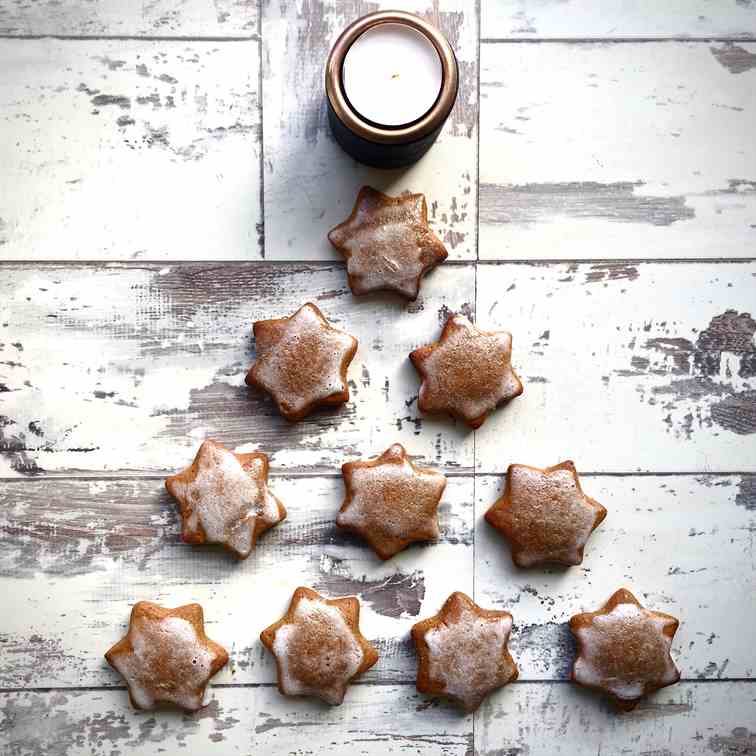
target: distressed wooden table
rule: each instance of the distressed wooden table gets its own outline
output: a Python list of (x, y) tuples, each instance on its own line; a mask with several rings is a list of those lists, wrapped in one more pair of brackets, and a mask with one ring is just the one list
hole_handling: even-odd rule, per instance
[[(376, 3), (353, 0), (0, 1), (0, 596), (0, 749), (3, 754), (311, 753), (586, 754), (756, 754), (756, 549), (756, 178), (756, 4), (751, 0), (604, 0), (447, 0)], [(459, 54), (462, 91), (438, 144), (421, 163), (403, 173), (379, 173), (356, 165), (337, 149), (327, 130), (321, 83), (323, 61), (332, 40), (349, 19), (383, 5), (421, 12), (445, 30)], [(134, 712), (102, 653), (123, 633), (130, 606), (137, 599), (205, 604), (209, 634), (230, 649), (232, 662), (215, 679), (210, 706), (197, 715)], [(271, 455), (274, 488), (291, 513), (247, 562), (179, 543), (176, 513), (161, 484), (166, 474), (184, 466), (207, 436)], [(673, 649), (684, 678), (624, 716), (566, 682), (573, 648), (565, 622), (574, 612), (594, 608), (620, 585), (683, 621)], [(450, 249), (450, 260), (427, 279), (420, 300), (408, 307), (386, 296), (354, 300), (324, 234), (346, 214), (364, 181), (394, 193), (407, 189), (428, 194), (434, 227)], [(364, 604), (363, 632), (381, 648), (381, 660), (335, 709), (279, 696), (257, 633), (281, 613), (299, 583), (336, 595), (356, 593)], [(292, 427), (244, 385), (254, 319), (286, 315), (308, 298), (361, 341), (350, 375), (353, 400), (343, 411), (317, 414)], [(415, 693), (410, 625), (435, 611), (453, 588), (515, 614), (513, 649), (522, 677), (467, 717)], [(513, 461), (543, 466), (574, 458), (587, 491), (610, 509), (580, 569), (518, 571), (481, 516), (501, 490), (503, 470)], [(411, 549), (385, 564), (332, 525), (342, 492), (340, 462), (380, 452), (395, 440), (449, 475), (439, 544)], [(524, 395), (473, 434), (447, 420), (422, 418), (416, 409), (417, 379), (405, 356), (436, 337), (448, 313), (458, 309), (514, 333), (514, 362), (526, 385)]]

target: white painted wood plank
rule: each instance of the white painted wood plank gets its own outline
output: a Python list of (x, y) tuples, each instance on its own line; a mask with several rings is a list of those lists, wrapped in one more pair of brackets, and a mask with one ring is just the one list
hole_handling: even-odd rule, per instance
[(753, 263), (605, 264), (479, 265), (477, 319), (482, 328), (505, 329), (513, 333), (513, 365), (524, 381), (524, 394), (490, 417), (476, 434), (478, 470), (503, 472), (511, 461), (547, 466), (569, 457), (584, 471), (756, 471), (756, 323), (751, 317), (756, 299), (756, 267)]
[(98, 0), (92, 3), (79, 0), (46, 0), (31, 2), (23, 0), (0, 0), (0, 34), (4, 35), (149, 36), (195, 36), (218, 37), (256, 34), (258, 22), (258, 0), (154, 0), (139, 3), (120, 0)]
[(473, 593), (473, 478), (450, 476), (439, 511), (440, 540), (411, 547), (384, 564), (363, 541), (336, 528), (335, 518), (345, 493), (340, 476), (327, 478), (272, 478), (271, 488), (289, 510), (287, 519), (260, 539), (257, 550), (241, 563), (216, 547), (194, 547), (181, 543), (174, 501), (165, 493), (162, 480), (75, 480), (2, 482), (0, 490), (0, 594), (6, 597), (0, 637), (0, 688), (97, 685), (119, 685), (119, 677), (104, 663), (103, 653), (124, 634), (132, 604), (145, 598), (171, 607), (195, 601), (204, 605), (208, 634), (228, 649), (232, 662), (215, 678), (217, 683), (266, 683), (275, 681), (275, 664), (259, 641), (259, 632), (283, 615), (295, 588), (303, 584), (331, 596), (356, 595), (362, 600), (361, 628), (382, 653), (379, 662), (364, 678), (384, 683), (414, 680), (416, 662), (409, 637), (410, 626), (420, 617), (436, 612), (453, 588)]
[[(160, 480), (73, 480), (4, 482), (0, 499), (0, 584), (11, 601), (3, 623), (0, 687), (33, 687), (117, 684), (117, 678), (100, 656), (124, 631), (130, 605), (141, 598), (172, 605), (199, 600), (206, 609), (209, 633), (231, 651), (232, 664), (218, 678), (222, 683), (256, 683), (274, 680), (273, 663), (257, 641), (258, 633), (282, 613), (294, 588), (303, 583), (331, 595), (357, 594), (363, 602), (363, 630), (381, 650), (381, 660), (366, 679), (401, 683), (414, 679), (414, 654), (407, 634), (412, 623), (435, 612), (452, 590), (472, 591), (474, 569), (477, 602), (510, 610), (515, 621), (512, 649), (523, 680), (565, 679), (575, 650), (565, 623), (572, 614), (600, 606), (618, 586), (630, 587), (648, 605), (676, 615), (682, 622), (673, 650), (684, 679), (753, 678), (755, 668), (749, 635), (741, 631), (755, 620), (751, 595), (755, 576), (753, 536), (756, 525), (756, 479), (752, 476), (587, 476), (582, 480), (586, 491), (607, 506), (610, 516), (590, 540), (583, 566), (569, 570), (515, 570), (505, 543), (481, 517), (501, 492), (501, 477), (477, 476), (475, 498), (470, 477), (451, 476), (440, 511), (442, 535), (439, 543), (414, 547), (382, 564), (361, 541), (336, 529), (333, 522), (344, 492), (340, 478), (273, 478), (271, 486), (289, 509), (289, 518), (263, 538), (255, 554), (242, 564), (214, 548), (193, 548), (179, 542), (177, 516)], [(476, 509), (474, 561), (472, 542), (474, 497)]]
[[(503, 477), (481, 476), (476, 477), (476, 601), (482, 606), (502, 608), (514, 614), (514, 628), (511, 649), (524, 679), (567, 679), (574, 655), (574, 645), (567, 623), (572, 614), (599, 609), (620, 586), (631, 590), (645, 606), (677, 616), (681, 623), (671, 650), (684, 679), (753, 678), (756, 674), (752, 635), (742, 630), (756, 624), (756, 605), (752, 599), (756, 575), (754, 536), (756, 532), (756, 476), (586, 476), (581, 479), (584, 490), (608, 509), (607, 518), (589, 539), (582, 566), (567, 569), (551, 568), (523, 569), (514, 567), (506, 540), (483, 519), (483, 514), (503, 492)], [(528, 455), (523, 453), (510, 461), (529, 463)]]
[[(476, 242), (477, 68), (477, 17), (474, 3), (463, 0), (365, 2), (361, 0), (321, 0), (317, 2), (263, 0), (264, 177), (266, 256), (270, 259), (338, 259), (327, 240), (327, 231), (350, 213), (359, 187), (366, 183), (394, 195), (406, 190), (426, 194), (433, 228), (446, 244), (452, 259), (474, 259)], [(324, 90), (324, 66), (332, 43), (347, 24), (366, 12), (385, 8), (406, 10), (422, 15), (444, 30), (457, 54), (460, 68), (460, 90), (457, 103), (437, 143), (419, 163), (407, 170), (383, 171), (362, 167), (341, 151), (329, 132)]]
[(130, 709), (124, 690), (4, 693), (0, 699), (0, 730), (9, 744), (11, 756), (110, 756), (114, 753), (160, 754), (169, 753), (205, 754), (215, 749), (246, 756), (262, 753), (315, 753), (372, 754), (397, 753), (491, 756), (562, 753), (572, 756), (617, 755), (630, 753), (703, 755), (708, 754), (753, 754), (756, 743), (752, 712), (756, 698), (756, 683), (683, 683), (660, 692), (631, 713), (619, 715), (596, 698), (565, 683), (538, 684), (517, 682), (490, 696), (476, 716), (474, 745), (470, 716), (463, 716), (445, 705), (432, 705), (411, 686), (352, 686), (342, 706), (328, 708), (304, 699), (284, 699), (270, 687), (214, 689), (212, 703), (204, 710), (189, 717), (170, 710), (142, 714)]
[(592, 259), (754, 257), (756, 245), (756, 44), (665, 43), (637, 44), (488, 44), (481, 48), (480, 258), (486, 259)]
[(628, 2), (624, 0), (604, 0), (599, 3), (583, 0), (483, 0), (481, 8), (481, 33), (484, 38), (510, 38), (521, 39), (544, 38), (708, 37), (717, 36), (744, 38), (756, 38), (756, 5), (749, 0), (676, 0)]
[[(196, 265), (152, 266), (5, 266), (0, 277), (0, 412), (0, 475), (120, 471), (171, 471), (187, 465), (201, 440), (211, 436), (232, 447), (269, 453), (273, 469), (318, 469), (336, 473), (346, 457), (377, 454), (398, 441), (422, 461), (452, 469), (473, 467), (473, 437), (466, 429), (443, 420), (420, 418), (414, 402), (420, 382), (407, 356), (412, 349), (436, 337), (449, 311), (471, 306), (474, 299), (473, 267), (446, 264), (426, 278), (420, 299), (409, 306), (387, 296), (356, 300), (347, 287), (344, 266), (233, 265), (229, 266)], [(281, 418), (268, 396), (244, 386), (244, 377), (254, 357), (251, 329), (254, 320), (286, 316), (311, 299), (335, 325), (357, 336), (360, 346), (348, 372), (352, 397), (346, 406), (316, 413), (294, 425)]]
[(214, 752), (247, 755), (266, 753), (320, 754), (325, 752), (350, 755), (400, 753), (460, 756), (473, 753), (472, 717), (461, 716), (444, 707), (432, 706), (410, 686), (352, 686), (342, 706), (328, 707), (312, 700), (284, 698), (273, 687), (216, 689), (211, 705), (191, 717), (171, 710), (140, 714), (129, 708), (126, 693), (121, 690), (81, 692), (0, 694), (0, 731), (10, 745), (9, 756), (111, 756), (116, 753), (205, 755)]
[(720, 754), (750, 756), (756, 752), (756, 728), (753, 714), (756, 703), (756, 683), (683, 683), (660, 691), (632, 712), (620, 714), (595, 696), (570, 684), (519, 684), (486, 700), (477, 714), (475, 725), (475, 753), (479, 756), (498, 756), (510, 754), (567, 754), (571, 756), (624, 756), (631, 754), (655, 756)]
[(76, 41), (3, 39), (0, 48), (0, 259), (260, 259), (261, 220), (257, 42)]

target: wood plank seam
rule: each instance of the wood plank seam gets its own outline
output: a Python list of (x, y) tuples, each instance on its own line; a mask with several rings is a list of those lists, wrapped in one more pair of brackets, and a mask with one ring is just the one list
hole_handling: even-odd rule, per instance
[[(94, 692), (127, 691), (126, 685), (118, 684), (113, 685), (87, 686), (63, 686), (19, 687), (0, 687), (0, 694), (48, 693), (63, 692)], [(710, 678), (680, 677), (678, 684), (703, 684), (707, 685), (741, 683), (745, 684), (756, 683), (756, 678), (750, 677), (732, 677)], [(415, 687), (415, 679), (400, 680), (400, 679), (383, 681), (375, 680), (366, 681), (357, 679), (349, 685), (370, 688), (393, 687)], [(210, 683), (207, 690), (252, 689), (274, 689), (278, 687), (276, 682), (268, 683)], [(569, 686), (574, 684), (571, 680), (562, 678), (546, 679), (531, 679), (519, 678), (510, 682), (507, 686), (560, 685)]]
[(257, 100), (259, 111), (259, 188), (260, 218), (258, 222), (258, 244), (262, 260), (266, 259), (265, 228), (265, 153), (263, 99), (264, 81), (262, 28), (263, 6), (263, 0), (258, 0), (257, 34), (258, 42), (258, 85)]
[(624, 36), (584, 37), (560, 37), (506, 38), (489, 37), (480, 39), (481, 44), (536, 44), (545, 43), (578, 44), (599, 44), (651, 43), (664, 42), (677, 43), (681, 42), (708, 43), (733, 43), (754, 42), (754, 36), (717, 36), (663, 36), (655, 37), (651, 36), (641, 37)]
[[(30, 265), (51, 266), (92, 267), (103, 266), (109, 269), (149, 270), (174, 265), (186, 267), (216, 264), (225, 268), (249, 266), (263, 263), (267, 266), (303, 266), (327, 269), (332, 268), (346, 268), (346, 263), (338, 259), (329, 260), (301, 259), (229, 260), (221, 263), (216, 259), (194, 259), (190, 260), (168, 259), (143, 260), (139, 262), (132, 262), (124, 260), (92, 259), (83, 260), (50, 258), (30, 260), (0, 260), (0, 268), (26, 267)], [(572, 264), (582, 265), (615, 264), (645, 265), (650, 264), (746, 264), (756, 262), (756, 257), (659, 258), (604, 258), (600, 257), (582, 258), (567, 258), (517, 258), (472, 260), (448, 259), (443, 263), (443, 267), (488, 266), (521, 265), (542, 266)]]
[(124, 41), (147, 42), (210, 42), (219, 43), (228, 42), (261, 41), (259, 33), (251, 35), (221, 36), (213, 36), (181, 35), (177, 36), (165, 35), (82, 35), (48, 34), (0, 34), (0, 40), (44, 40), (67, 41)]
[[(16, 477), (0, 476), (0, 483), (19, 483), (30, 484), (43, 480), (91, 482), (105, 481), (110, 482), (135, 480), (148, 481), (153, 480), (160, 481), (177, 471), (167, 469), (163, 474), (143, 474), (121, 471), (115, 471), (110, 475), (102, 473), (77, 475), (48, 473), (36, 476)], [(735, 470), (728, 470), (712, 472), (704, 471), (581, 471), (580, 477), (614, 477), (618, 478), (651, 477), (724, 477), (731, 476), (752, 477), (756, 476), (753, 471)], [(290, 471), (282, 470), (270, 470), (270, 479), (341, 479), (341, 473), (336, 471), (326, 472)], [(470, 478), (479, 477), (504, 478), (505, 473), (467, 470), (450, 470), (443, 471), (446, 478)]]

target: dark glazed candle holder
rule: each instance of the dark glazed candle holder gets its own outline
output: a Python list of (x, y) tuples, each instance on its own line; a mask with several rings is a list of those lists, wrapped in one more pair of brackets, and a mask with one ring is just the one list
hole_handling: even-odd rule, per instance
[[(381, 11), (361, 17), (344, 30), (332, 48), (326, 66), (325, 83), (329, 122), (333, 135), (341, 147), (357, 161), (373, 167), (389, 169), (410, 165), (420, 159), (433, 144), (454, 106), (458, 89), (458, 66), (455, 54), (445, 36), (436, 28), (418, 16), (400, 11)], [(342, 70), (345, 57), (350, 47), (365, 31), (377, 25), (386, 23), (407, 25), (424, 35), (438, 51), (442, 67), (442, 79), (440, 92), (433, 106), (422, 117), (411, 123), (397, 127), (382, 126), (364, 118), (352, 108), (344, 92)]]

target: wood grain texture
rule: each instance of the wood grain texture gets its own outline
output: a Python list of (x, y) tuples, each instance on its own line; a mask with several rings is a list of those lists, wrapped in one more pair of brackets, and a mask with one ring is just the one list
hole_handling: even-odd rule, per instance
[(50, 260), (205, 259), (257, 259), (261, 258), (260, 153), (257, 42), (74, 41), (2, 39), (0, 43), (0, 195), (0, 259)]
[[(583, 566), (568, 570), (521, 570), (513, 568), (505, 542), (481, 517), (501, 491), (501, 476), (477, 476), (474, 491), (471, 477), (450, 477), (440, 510), (441, 537), (438, 543), (414, 547), (382, 564), (359, 538), (345, 534), (333, 525), (344, 492), (340, 478), (274, 477), (270, 485), (289, 510), (289, 518), (265, 536), (250, 559), (239, 563), (219, 549), (181, 544), (175, 507), (159, 480), (108, 480), (6, 481), (0, 494), (0, 572), (11, 602), (3, 624), (0, 688), (118, 684), (118, 677), (102, 662), (101, 653), (123, 633), (131, 604), (143, 598), (172, 606), (195, 600), (204, 604), (209, 634), (228, 648), (232, 661), (217, 682), (243, 684), (274, 681), (273, 663), (257, 641), (258, 631), (280, 617), (295, 586), (305, 584), (332, 596), (357, 594), (363, 603), (362, 631), (379, 646), (381, 660), (365, 679), (393, 683), (414, 680), (414, 654), (408, 636), (410, 626), (420, 618), (435, 613), (452, 590), (471, 592), (475, 570), (475, 598), (482, 606), (508, 609), (515, 618), (512, 647), (523, 680), (566, 679), (575, 650), (566, 623), (572, 614), (598, 607), (619, 586), (629, 587), (650, 607), (676, 615), (682, 622), (672, 650), (685, 679), (750, 678), (755, 670), (750, 638), (741, 628), (753, 624), (754, 536), (756, 525), (756, 476), (590, 476), (583, 479), (584, 489), (609, 509), (608, 519), (590, 539)], [(737, 610), (738, 624), (727, 620)], [(53, 599), (64, 594), (64, 605)], [(475, 553), (473, 559), (473, 500)]]
[(4, 693), (0, 699), (0, 733), (7, 739), (9, 756), (110, 756), (115, 753), (155, 754), (180, 752), (205, 753), (217, 750), (248, 756), (260, 753), (321, 754), (327, 743), (328, 753), (359, 754), (410, 753), (452, 756), (560, 753), (578, 756), (619, 756), (629, 753), (752, 756), (756, 742), (752, 713), (756, 698), (756, 683), (682, 683), (658, 693), (631, 713), (619, 715), (594, 696), (565, 683), (538, 684), (517, 682), (490, 696), (476, 715), (474, 740), (471, 716), (462, 716), (445, 704), (433, 703), (409, 686), (353, 685), (341, 707), (328, 708), (304, 699), (284, 699), (271, 687), (213, 689), (211, 705), (193, 716), (169, 711), (134, 714), (124, 690)]
[[(0, 752), (13, 756), (190, 753), (426, 753), (470, 756), (756, 754), (756, 664), (752, 647), (756, 481), (756, 264), (731, 262), (756, 250), (756, 2), (749, 0), (642, 2), (553, 0), (148, 0), (140, 4), (107, 0), (0, 0), (0, 392)], [(379, 172), (357, 166), (336, 147), (326, 124), (322, 77), (329, 46), (348, 21), (382, 6), (419, 12), (444, 29), (460, 57), (461, 95), (438, 143), (420, 163), (405, 172)], [(208, 633), (231, 652), (208, 707), (196, 715), (133, 712), (120, 680), (101, 655), (125, 630), (131, 604), (140, 599), (205, 605)], [(595, 608), (621, 585), (682, 622), (672, 650), (685, 679), (624, 715), (565, 681), (574, 650), (565, 622), (573, 612)], [(205, 437), (271, 455), (272, 487), (290, 513), (243, 563), (219, 549), (181, 544), (177, 514), (161, 478), (189, 463)], [(431, 273), (414, 305), (383, 295), (354, 300), (325, 232), (347, 215), (363, 182), (394, 194), (404, 189), (426, 193), (434, 226), (454, 261)], [(273, 662), (258, 641), (259, 631), (280, 616), (300, 583), (330, 595), (359, 595), (363, 629), (382, 657), (337, 709), (278, 695)], [(351, 404), (291, 426), (242, 381), (254, 355), (252, 321), (289, 314), (308, 299), (361, 342), (350, 377)], [(523, 679), (491, 696), (473, 718), (416, 693), (411, 624), (435, 612), (453, 589), (514, 613), (513, 651)], [(583, 566), (567, 570), (514, 570), (505, 542), (482, 519), (511, 461), (543, 466), (573, 457), (587, 493), (606, 505), (610, 515), (589, 542)], [(397, 440), (417, 459), (451, 474), (440, 511), (441, 538), (382, 563), (362, 541), (333, 526), (343, 493), (339, 464), (378, 453)], [(406, 356), (434, 339), (453, 310), (514, 334), (514, 361), (526, 391), (473, 434), (444, 418), (423, 418), (416, 409), (418, 379)], [(478, 6), (483, 36), (527, 42), (482, 44), (481, 131), (478, 127)], [(636, 39), (696, 37), (701, 42), (562, 43), (554, 40)], [(476, 267), (478, 195), (481, 203), (480, 264)], [(593, 263), (534, 263), (559, 258)]]
[(385, 683), (414, 680), (415, 661), (408, 630), (419, 617), (436, 612), (453, 588), (473, 592), (473, 478), (450, 476), (439, 510), (440, 540), (410, 547), (384, 564), (362, 540), (335, 527), (335, 518), (345, 494), (341, 477), (274, 477), (269, 485), (287, 508), (288, 518), (263, 536), (249, 559), (240, 562), (219, 547), (192, 547), (179, 540), (180, 525), (174, 504), (159, 479), (5, 481), (0, 492), (0, 573), (7, 598), (0, 636), (0, 688), (97, 685), (118, 685), (120, 678), (105, 663), (101, 655), (125, 632), (131, 605), (141, 599), (171, 606), (197, 601), (204, 607), (208, 635), (228, 649), (232, 662), (214, 679), (217, 683), (267, 683), (275, 681), (275, 663), (259, 642), (259, 632), (282, 616), (295, 588), (303, 584), (330, 596), (357, 595), (362, 602), (361, 629), (378, 648), (382, 658), (364, 678)]
[(258, 23), (258, 0), (151, 0), (139, 3), (120, 0), (98, 0), (92, 3), (79, 0), (0, 0), (0, 35), (144, 36), (193, 36), (220, 37), (256, 34)]
[(756, 321), (751, 317), (756, 296), (756, 265), (752, 263), (631, 264), (619, 263), (539, 265), (478, 265), (477, 322), (483, 328), (509, 330), (513, 335), (513, 365), (525, 385), (524, 394), (491, 416), (476, 434), (476, 465), (481, 472), (503, 472), (511, 461), (545, 467), (571, 457), (583, 471), (756, 471)]
[[(756, 674), (752, 637), (742, 629), (756, 624), (756, 607), (752, 599), (756, 573), (754, 538), (756, 531), (756, 476), (583, 476), (583, 490), (608, 508), (607, 518), (588, 540), (582, 565), (568, 569), (552, 568), (519, 569), (512, 564), (508, 543), (481, 517), (503, 491), (502, 476), (476, 476), (476, 601), (482, 606), (507, 610), (515, 617), (511, 649), (525, 679), (567, 679), (576, 650), (567, 623), (572, 614), (599, 609), (619, 587), (630, 589), (646, 607), (677, 616), (680, 624), (671, 652), (684, 679), (753, 678)], [(512, 462), (529, 462), (521, 455)]]
[(753, 257), (756, 246), (756, 152), (753, 135), (756, 130), (756, 44), (741, 44), (667, 42), (642, 44), (486, 44), (481, 47), (480, 259), (600, 259)]
[[(419, 299), (410, 305), (385, 295), (356, 300), (348, 290), (344, 266), (253, 265), (196, 265), (104, 266), (6, 265), (0, 278), (0, 417), (0, 475), (124, 471), (171, 471), (189, 464), (202, 438), (213, 437), (238, 451), (265, 451), (274, 469), (337, 471), (345, 458), (376, 455), (398, 441), (422, 461), (449, 469), (473, 468), (473, 437), (466, 429), (442, 419), (422, 419), (415, 406), (419, 380), (407, 356), (412, 349), (435, 338), (450, 311), (472, 309), (475, 273), (471, 266), (445, 265), (428, 276)], [(254, 357), (252, 323), (256, 320), (288, 315), (312, 299), (332, 323), (357, 337), (360, 345), (348, 373), (352, 400), (344, 407), (317, 412), (296, 425), (283, 420), (268, 397), (244, 385), (244, 376)]]
[[(380, 686), (352, 685), (342, 706), (331, 707), (305, 699), (284, 699), (275, 688), (215, 689), (212, 704), (191, 717), (170, 711), (136, 714), (129, 707), (125, 691), (0, 694), (0, 733), (9, 742), (8, 756), (111, 756), (115, 753), (138, 753), (145, 756), (169, 753), (231, 753), (249, 756), (262, 753), (316, 754), (325, 752), (343, 754), (383, 754), (391, 752), (452, 756), (473, 754), (472, 718), (460, 716), (446, 708), (431, 705), (410, 686)], [(46, 710), (47, 717), (40, 723), (38, 713)]]
[(488, 699), (479, 710), (475, 723), (475, 753), (479, 756), (500, 756), (504, 754), (565, 754), (571, 756), (624, 756), (629, 753), (650, 756), (667, 756), (671, 754), (702, 755), (752, 756), (756, 751), (756, 730), (752, 713), (756, 702), (756, 682), (732, 684), (681, 683), (659, 692), (641, 704), (632, 712), (620, 714), (599, 698), (570, 684), (518, 684)]
[(481, 35), (485, 38), (529, 39), (536, 38), (566, 38), (701, 37), (723, 36), (748, 39), (756, 37), (756, 4), (748, 0), (649, 0), (629, 3), (622, 0), (605, 0), (600, 3), (584, 0), (488, 0), (481, 4)]
[[(285, 260), (337, 259), (326, 238), (327, 231), (349, 215), (359, 188), (365, 183), (393, 195), (407, 190), (426, 194), (432, 228), (445, 243), (452, 259), (474, 259), (476, 246), (477, 64), (477, 17), (475, 3), (461, 0), (367, 2), (362, 0), (263, 0), (264, 177), (266, 257)], [(328, 126), (324, 89), (324, 66), (330, 47), (344, 27), (363, 13), (385, 8), (406, 10), (420, 14), (443, 29), (457, 54), (460, 70), (460, 89), (456, 105), (436, 145), (421, 161), (410, 168), (396, 171), (371, 170), (352, 161), (333, 140)]]

